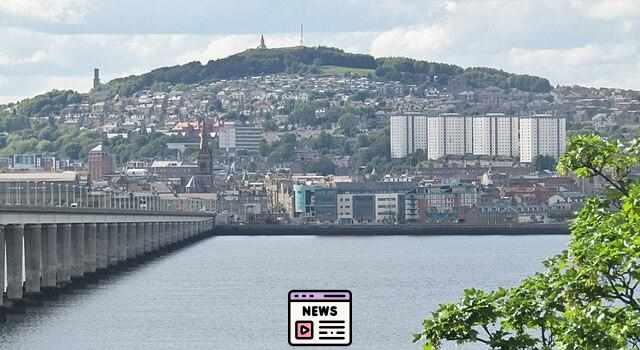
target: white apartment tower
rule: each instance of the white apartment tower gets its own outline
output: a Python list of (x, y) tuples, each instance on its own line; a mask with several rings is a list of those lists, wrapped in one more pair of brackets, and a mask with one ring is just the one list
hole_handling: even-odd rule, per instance
[(566, 152), (566, 119), (548, 114), (539, 114), (520, 118), (520, 161), (530, 163), (535, 161), (536, 157), (542, 155), (551, 156), (557, 159)]
[(427, 125), (427, 158), (435, 160), (448, 155), (462, 155), (473, 152), (473, 137), (472, 118), (463, 116), (455, 113), (446, 113), (436, 117), (429, 117)]
[(427, 144), (427, 116), (415, 114), (400, 115), (392, 116), (390, 120), (390, 136), (391, 158), (404, 158), (408, 155), (420, 150), (426, 150)]
[(491, 113), (483, 116), (478, 116), (473, 119), (473, 155), (479, 155), (513, 157), (519, 157), (519, 118), (515, 117), (507, 116), (501, 113)]

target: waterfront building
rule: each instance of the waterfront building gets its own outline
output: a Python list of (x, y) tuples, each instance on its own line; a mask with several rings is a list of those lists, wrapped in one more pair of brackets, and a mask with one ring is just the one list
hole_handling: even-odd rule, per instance
[(391, 132), (390, 130), (391, 157), (396, 159), (400, 158), (404, 158), (408, 155), (414, 153), (418, 150), (426, 150), (427, 146), (427, 115), (406, 114), (404, 115), (396, 115), (391, 117), (390, 122)]
[(538, 156), (550, 156), (557, 159), (566, 152), (566, 119), (562, 117), (554, 116), (550, 114), (537, 114), (532, 116), (520, 117), (520, 162), (530, 163), (534, 162)]
[(461, 155), (473, 153), (472, 151), (473, 143), (472, 118), (455, 113), (446, 113), (435, 117), (429, 117), (427, 129), (427, 158), (433, 160), (437, 160), (449, 155)]
[(473, 136), (473, 146), (472, 153), (475, 155), (498, 156), (503, 157), (519, 157), (519, 118), (510, 116), (500, 113), (490, 113), (485, 115), (474, 117), (472, 130)]
[(454, 183), (456, 184), (438, 185), (434, 185), (430, 184), (416, 187), (407, 193), (405, 197), (405, 221), (411, 223), (433, 223), (442, 220), (450, 221), (460, 219), (459, 214), (465, 209), (474, 207), (478, 205), (480, 198), (480, 193), (475, 185), (464, 183)]

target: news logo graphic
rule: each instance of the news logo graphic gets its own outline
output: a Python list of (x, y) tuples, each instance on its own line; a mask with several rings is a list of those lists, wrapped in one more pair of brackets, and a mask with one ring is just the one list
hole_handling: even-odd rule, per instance
[(352, 333), (351, 320), (352, 315), (351, 292), (347, 290), (290, 290), (288, 297), (289, 308), (288, 315), (288, 336), (289, 344), (293, 346), (318, 345), (347, 346), (351, 344)]

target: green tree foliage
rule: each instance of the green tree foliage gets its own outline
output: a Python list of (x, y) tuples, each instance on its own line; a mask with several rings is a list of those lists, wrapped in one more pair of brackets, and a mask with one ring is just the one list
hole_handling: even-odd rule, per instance
[(550, 83), (547, 79), (526, 75), (520, 75), (508, 73), (500, 70), (489, 68), (476, 67), (466, 69), (462, 75), (470, 86), (476, 88), (481, 88), (493, 86), (505, 89), (510, 89), (515, 88), (523, 91), (543, 93), (551, 91), (552, 87)]
[(552, 88), (546, 79), (524, 75), (517, 75), (486, 68), (472, 68), (466, 70), (458, 66), (447, 64), (422, 61), (407, 58), (389, 57), (375, 59), (368, 55), (347, 53), (340, 49), (323, 47), (293, 47), (263, 50), (253, 49), (221, 59), (209, 61), (205, 66), (199, 62), (193, 62), (182, 65), (160, 68), (145, 74), (116, 79), (108, 83), (104, 88), (109, 89), (112, 95), (118, 94), (128, 96), (140, 90), (151, 88), (155, 90), (163, 88), (167, 84), (191, 84), (218, 79), (231, 79), (257, 75), (283, 73), (320, 73), (319, 66), (334, 66), (375, 70), (376, 78), (414, 84), (433, 83), (445, 87), (450, 78), (463, 75), (470, 84), (477, 87), (494, 86), (502, 88), (516, 88), (524, 91), (547, 92)]
[(551, 170), (555, 169), (556, 165), (556, 161), (554, 157), (550, 156), (541, 155), (537, 157), (536, 157), (534, 162), (537, 171)]
[(20, 101), (15, 107), (17, 115), (31, 117), (47, 117), (53, 114), (59, 113), (62, 109), (71, 104), (80, 103), (82, 99), (80, 94), (74, 91), (68, 90), (61, 91), (59, 90), (53, 90), (44, 94)]
[(326, 158), (320, 158), (322, 159), (305, 163), (304, 170), (308, 173), (315, 173), (324, 176), (336, 173), (336, 167), (334, 163), (330, 159)]
[(73, 142), (75, 143), (70, 143), (66, 145), (65, 144), (64, 151), (65, 154), (69, 159), (76, 160), (80, 159), (81, 152), (82, 150), (82, 146), (78, 143)]
[(582, 178), (601, 177), (609, 187), (606, 196), (588, 199), (571, 229), (571, 240), (566, 251), (545, 262), (545, 270), (527, 278), (516, 287), (488, 292), (472, 289), (465, 291), (463, 298), (458, 303), (441, 305), (423, 324), (423, 331), (415, 336), (415, 341), (424, 341), (424, 349), (440, 349), (445, 341), (482, 344), (486, 349), (638, 349), (640, 345), (640, 297), (637, 292), (640, 281), (640, 181), (629, 177), (630, 171), (640, 165), (640, 140), (636, 139), (627, 145), (592, 135), (573, 137), (566, 153), (559, 162), (558, 169), (561, 173), (571, 172)]
[(271, 144), (265, 143), (267, 142), (262, 142), (260, 146), (260, 152), (262, 156), (268, 157), (270, 162), (276, 163), (280, 163), (284, 162), (291, 161), (295, 158), (295, 152), (298, 142), (295, 134), (288, 134), (290, 133), (284, 135), (277, 141)]
[(139, 76), (132, 76), (111, 81), (108, 85), (113, 94), (130, 95), (135, 92), (162, 82), (174, 84), (192, 84), (202, 81), (217, 79), (230, 79), (263, 74), (313, 72), (315, 65), (332, 65), (356, 68), (363, 68), (374, 69), (376, 64), (374, 58), (368, 55), (346, 53), (340, 49), (321, 47), (314, 48), (306, 47), (294, 47), (292, 48), (281, 48), (265, 50), (253, 49), (221, 59), (209, 61), (205, 66), (198, 62), (193, 62), (183, 65), (161, 68)]
[(353, 114), (349, 113), (344, 113), (340, 118), (337, 124), (339, 129), (345, 137), (354, 137), (358, 132), (358, 122), (356, 118)]
[(408, 83), (417, 83), (426, 81), (431, 82), (436, 77), (438, 82), (445, 84), (449, 78), (463, 73), (463, 68), (453, 65), (415, 60), (414, 59), (397, 57), (377, 58), (377, 67), (375, 71), (376, 76), (383, 79), (403, 82)]
[(289, 120), (294, 123), (304, 126), (314, 126), (319, 124), (320, 122), (315, 116), (315, 106), (311, 103), (302, 102), (298, 101), (295, 105)]

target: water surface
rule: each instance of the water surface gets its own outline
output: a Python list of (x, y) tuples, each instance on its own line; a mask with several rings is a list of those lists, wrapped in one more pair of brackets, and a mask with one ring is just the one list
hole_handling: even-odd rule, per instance
[(412, 333), (420, 330), (422, 320), (441, 303), (455, 301), (466, 287), (489, 289), (517, 284), (522, 278), (542, 268), (541, 260), (562, 251), (568, 240), (568, 236), (483, 236), (479, 237), (220, 237), (212, 238), (61, 297), (41, 308), (30, 309), (28, 313), (0, 326), (0, 350), (69, 349), (113, 350), (118, 349), (154, 350), (163, 349), (290, 349), (287, 340), (287, 292), (292, 289), (350, 289), (353, 295), (353, 341), (349, 349), (421, 349), (410, 341)]

